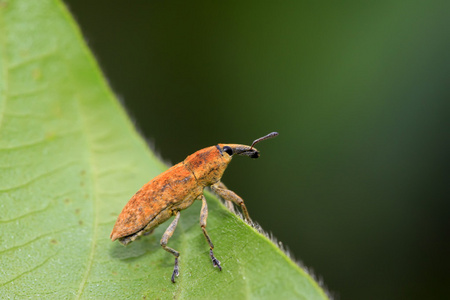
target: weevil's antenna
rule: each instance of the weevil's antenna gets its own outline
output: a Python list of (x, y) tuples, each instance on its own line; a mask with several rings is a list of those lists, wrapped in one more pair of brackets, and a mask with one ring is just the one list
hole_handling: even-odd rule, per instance
[(252, 149), (254, 145), (264, 140), (278, 136), (280, 134), (277, 132), (273, 132), (268, 134), (267, 135), (257, 139), (252, 143), (250, 150)]

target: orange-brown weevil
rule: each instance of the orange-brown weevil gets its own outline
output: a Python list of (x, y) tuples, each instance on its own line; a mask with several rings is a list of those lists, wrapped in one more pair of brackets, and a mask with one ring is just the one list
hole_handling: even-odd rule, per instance
[(214, 247), (206, 230), (208, 210), (206, 200), (203, 194), (203, 188), (210, 186), (212, 190), (226, 201), (227, 207), (232, 208), (234, 203), (240, 206), (246, 220), (251, 223), (247, 209), (242, 198), (226, 187), (220, 180), (231, 159), (235, 154), (248, 156), (252, 158), (259, 158), (259, 152), (253, 146), (263, 140), (277, 136), (277, 132), (273, 132), (254, 141), (251, 146), (235, 144), (220, 144), (202, 149), (189, 156), (182, 162), (177, 164), (148, 182), (130, 199), (123, 209), (116, 222), (110, 237), (113, 241), (118, 239), (124, 246), (135, 240), (140, 236), (149, 234), (158, 226), (173, 216), (176, 216), (163, 235), (160, 243), (163, 249), (175, 256), (175, 263), (171, 280), (175, 283), (175, 277), (179, 275), (179, 268), (178, 264), (179, 252), (167, 246), (168, 241), (174, 232), (180, 217), (180, 211), (190, 206), (197, 199), (202, 201), (202, 205), (200, 217), (200, 225), (210, 247), (210, 255), (214, 267), (221, 269), (220, 261), (215, 258), (213, 251)]

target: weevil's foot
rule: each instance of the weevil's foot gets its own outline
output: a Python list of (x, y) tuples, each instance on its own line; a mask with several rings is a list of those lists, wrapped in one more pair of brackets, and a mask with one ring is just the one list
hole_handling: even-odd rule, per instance
[(178, 277), (179, 275), (179, 268), (178, 263), (178, 259), (176, 256), (175, 261), (174, 270), (172, 275), (171, 280), (174, 284), (175, 282), (175, 277)]
[(222, 268), (220, 264), (220, 261), (216, 258), (215, 257), (213, 253), (213, 251), (214, 250), (210, 249), (210, 256), (212, 260), (213, 264), (214, 267), (218, 267), (221, 272)]

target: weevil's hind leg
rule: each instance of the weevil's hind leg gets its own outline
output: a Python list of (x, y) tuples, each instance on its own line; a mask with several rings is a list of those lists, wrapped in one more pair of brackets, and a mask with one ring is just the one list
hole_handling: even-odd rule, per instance
[(161, 239), (160, 243), (163, 249), (168, 252), (175, 256), (175, 260), (174, 269), (171, 279), (172, 282), (175, 283), (175, 279), (179, 274), (179, 266), (178, 264), (179, 252), (167, 246), (168, 241), (173, 234), (177, 225), (178, 221), (180, 217), (180, 212), (174, 212), (176, 215), (174, 219), (164, 233)]
[(244, 215), (244, 216), (248, 223), (253, 224), (253, 223), (249, 215), (246, 207), (242, 198), (232, 191), (226, 188), (224, 184), (220, 182), (217, 183), (211, 186), (212, 190), (226, 201), (230, 201), (240, 206)]
[(213, 253), (214, 246), (206, 230), (208, 211), (206, 199), (203, 194), (202, 196), (201, 194), (200, 198), (202, 202), (202, 205), (200, 217), (200, 224), (204, 234), (210, 247), (210, 256), (212, 260), (213, 264), (214, 267), (218, 267), (221, 272), (222, 269), (220, 263), (220, 261), (216, 258), (215, 257)]

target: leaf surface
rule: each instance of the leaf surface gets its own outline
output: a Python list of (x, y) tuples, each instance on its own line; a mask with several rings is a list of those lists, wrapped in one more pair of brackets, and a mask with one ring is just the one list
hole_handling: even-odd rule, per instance
[(61, 2), (46, 0), (28, 0), (0, 1), (0, 256), (0, 294), (4, 297), (43, 297), (65, 299), (177, 298), (181, 299), (232, 298), (326, 299), (326, 295), (313, 279), (295, 264), (269, 240), (228, 212), (216, 198), (208, 196), (209, 212), (208, 231), (215, 245), (215, 254), (222, 263), (223, 271), (212, 267), (207, 244), (199, 225), (200, 202), (181, 212), (180, 224), (168, 245), (181, 252), (180, 264), (181, 274), (174, 285), (170, 281), (174, 258), (160, 247), (159, 240), (168, 223), (156, 229), (154, 233), (125, 247), (110, 241), (109, 236), (118, 214), (131, 196), (146, 182), (167, 168), (154, 154), (136, 131), (105, 81), (95, 61), (85, 44), (78, 28)]

